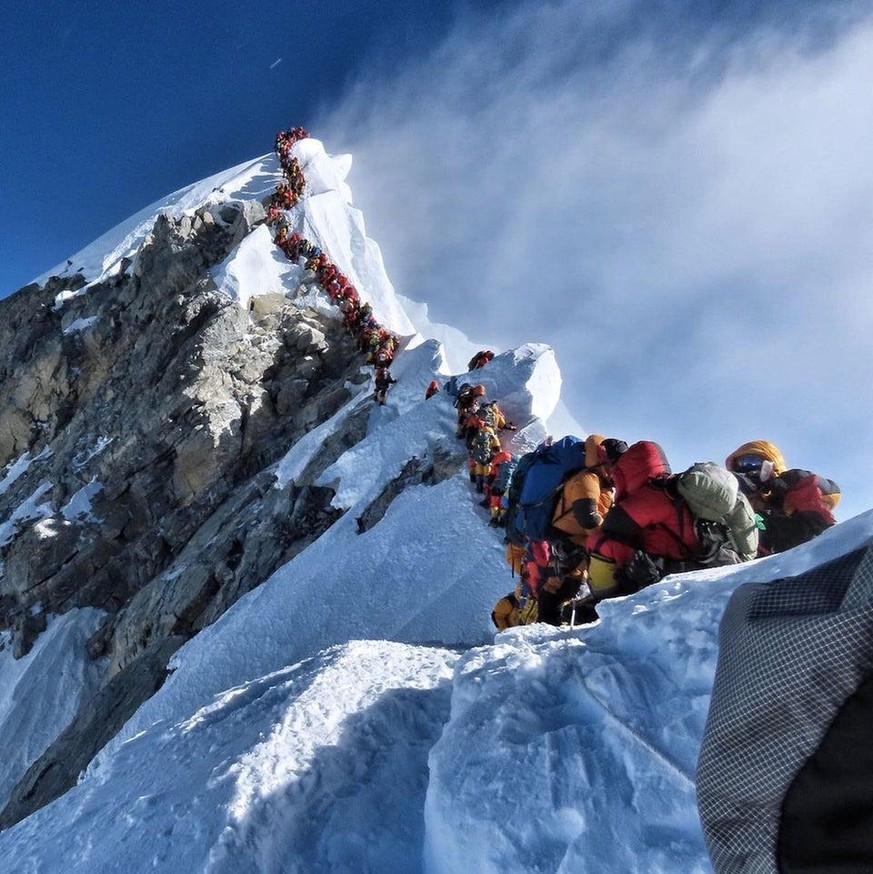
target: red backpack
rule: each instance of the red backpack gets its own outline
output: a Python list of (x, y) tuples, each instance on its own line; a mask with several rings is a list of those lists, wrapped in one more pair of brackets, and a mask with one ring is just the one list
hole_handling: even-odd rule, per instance
[(652, 441), (639, 441), (631, 446), (622, 454), (611, 468), (610, 472), (615, 485), (615, 502), (620, 501), (647, 484), (652, 480), (669, 476), (672, 472), (664, 452), (660, 445)]

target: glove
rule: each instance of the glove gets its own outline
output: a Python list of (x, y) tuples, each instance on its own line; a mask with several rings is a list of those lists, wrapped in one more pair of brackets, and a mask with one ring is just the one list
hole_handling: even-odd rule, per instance
[(662, 575), (661, 570), (655, 560), (642, 550), (638, 550), (619, 574), (626, 586), (628, 592), (635, 592), (659, 581)]

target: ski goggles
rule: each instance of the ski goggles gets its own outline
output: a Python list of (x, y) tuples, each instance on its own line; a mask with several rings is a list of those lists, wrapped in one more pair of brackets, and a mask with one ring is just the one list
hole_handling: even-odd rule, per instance
[(733, 459), (731, 466), (733, 472), (743, 474), (757, 473), (761, 470), (765, 460), (760, 454), (746, 454)]

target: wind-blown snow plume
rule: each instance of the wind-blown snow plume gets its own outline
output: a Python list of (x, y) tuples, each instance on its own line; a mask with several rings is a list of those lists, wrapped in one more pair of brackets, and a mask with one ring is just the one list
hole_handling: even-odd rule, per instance
[(793, 465), (820, 470), (843, 485), (842, 519), (868, 508), (870, 490), (861, 472), (873, 465), (873, 432), (850, 387), (873, 379), (867, 347), (873, 321), (867, 278), (872, 271), (873, 225), (861, 215), (873, 192), (873, 173), (864, 144), (873, 139), (873, 115), (867, 95), (873, 68), (871, 4), (739, 3), (713, 21), (697, 3), (517, 3), (502, 19), (472, 16), (448, 33), (438, 50), (398, 72), (366, 75), (323, 122), (357, 158), (356, 194), (403, 294), (428, 301), (434, 320), (447, 321), (469, 334), (481, 328), (501, 348), (536, 339), (556, 348), (566, 383), (563, 399), (599, 432), (660, 441), (678, 469), (705, 458), (719, 460), (743, 441), (763, 434), (785, 449)]

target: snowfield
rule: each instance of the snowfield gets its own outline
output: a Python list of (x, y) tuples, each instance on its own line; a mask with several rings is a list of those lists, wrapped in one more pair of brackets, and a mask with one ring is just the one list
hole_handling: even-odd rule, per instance
[(450, 651), (383, 642), (352, 643), (230, 689), (177, 724), (158, 723), (124, 744), (60, 801), (4, 833), (3, 859), (17, 859), (18, 871), (129, 872), (151, 870), (171, 872), (309, 872), (319, 870), (405, 871), (417, 869), (424, 827), (420, 814), (427, 785), (427, 754), (447, 716), (452, 667), (458, 656)]
[(450, 720), (430, 757), (431, 778), (426, 803), (428, 869), (433, 872), (561, 871), (574, 872), (711, 872), (696, 809), (695, 769), (708, 710), (718, 648), (718, 624), (731, 592), (740, 584), (792, 576), (852, 550), (873, 536), (873, 512), (834, 528), (797, 550), (742, 566), (671, 577), (632, 597), (605, 602), (598, 607), (602, 621), (591, 627), (573, 631), (539, 626), (509, 630), (496, 636), (495, 645), (467, 652), (456, 667)]
[[(331, 159), (316, 140), (298, 143), (308, 196), (289, 214), (297, 229), (324, 248), (372, 304), (379, 319), (409, 341), (391, 371), (398, 380), (383, 408), (373, 406), (367, 385), (330, 420), (300, 440), (273, 469), (279, 486), (298, 478), (323, 441), (363, 406), (371, 406), (366, 437), (325, 470), (318, 483), (335, 488), (334, 505), (346, 511), (325, 534), (178, 651), (165, 686), (142, 706), (65, 796), (0, 834), (0, 872), (233, 872), (430, 872), (436, 874), (535, 872), (686, 874), (711, 871), (696, 810), (695, 769), (715, 670), (718, 624), (729, 595), (739, 584), (794, 575), (873, 540), (873, 511), (837, 526), (803, 548), (750, 564), (669, 578), (635, 596), (602, 604), (598, 624), (574, 629), (533, 626), (494, 634), (489, 610), (515, 583), (503, 558), (502, 534), (489, 526), (466, 475), (464, 450), (454, 436), (454, 408), (446, 391), (425, 402), (424, 389), (432, 378), (445, 379), (477, 344), (427, 320), (426, 308), (396, 296), (345, 182), (350, 158)], [(4, 799), (25, 768), (61, 729), (98, 668), (76, 655), (100, 618), (91, 610), (55, 618), (25, 660), (0, 651), (0, 738), (5, 752), (0, 787)], [(501, 354), (474, 376), (520, 428), (503, 441), (519, 454), (543, 440), (552, 415), (584, 435), (560, 403), (560, 371), (551, 348), (530, 344)], [(95, 282), (134, 254), (160, 210), (184, 211), (221, 198), (262, 198), (278, 180), (278, 164), (267, 156), (190, 186), (129, 220), (71, 259)], [(215, 273), (217, 285), (244, 306), (257, 294), (296, 294), (301, 271), (278, 256), (266, 228), (258, 228)], [(432, 462), (439, 456), (457, 471), (435, 484), (410, 486), (389, 504), (383, 518), (360, 534), (356, 520), (412, 458)], [(0, 471), (0, 489), (20, 475), (29, 458)], [(40, 516), (36, 495), (17, 520)], [(68, 511), (89, 512), (88, 491)]]

